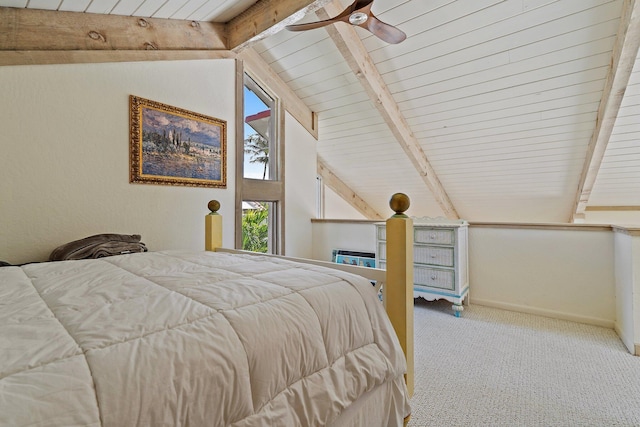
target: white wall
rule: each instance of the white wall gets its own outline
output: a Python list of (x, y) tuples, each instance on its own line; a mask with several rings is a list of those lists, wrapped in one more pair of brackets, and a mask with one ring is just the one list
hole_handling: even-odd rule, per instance
[[(615, 258), (615, 269), (616, 291), (616, 295), (633, 295), (634, 284), (633, 255), (633, 240), (632, 236), (626, 234), (614, 232)], [(616, 309), (617, 317), (615, 325), (615, 329), (627, 348), (633, 351), (635, 330), (634, 325), (634, 302), (633, 298), (616, 298)], [(640, 342), (639, 338), (636, 342)]]
[(312, 258), (325, 261), (331, 261), (332, 249), (341, 249), (368, 252), (376, 252), (376, 241), (374, 221), (356, 221), (352, 222), (344, 221), (313, 221), (313, 245)]
[[(224, 246), (233, 247), (234, 206), (235, 136), (235, 62), (231, 60), (190, 61), (0, 67), (0, 172), (0, 260), (18, 263), (45, 260), (54, 248), (69, 241), (104, 232), (140, 234), (150, 250), (174, 248), (204, 249), (203, 225), (207, 202), (214, 198), (220, 200), (224, 217)], [(211, 116), (227, 121), (227, 189), (215, 189), (136, 184), (129, 184), (129, 98), (130, 94)]]
[(470, 226), (469, 234), (470, 300), (474, 303), (598, 325), (613, 328), (616, 317), (615, 308), (615, 291), (613, 235), (612, 231), (593, 231), (588, 228), (565, 230), (561, 228), (553, 229), (540, 229), (488, 228)]
[(615, 328), (625, 345), (633, 354), (640, 355), (640, 234), (616, 229), (614, 240), (615, 244), (615, 261), (616, 299), (616, 310), (617, 316)]
[[(609, 230), (594, 230), (588, 226), (565, 230), (561, 226), (554, 229), (506, 228), (475, 227), (471, 225), (469, 231), (469, 256), (470, 302), (480, 304), (603, 326), (613, 328), (616, 319), (613, 233)], [(375, 250), (375, 229), (373, 220), (369, 222), (328, 220), (324, 221), (313, 221), (314, 259), (329, 260), (332, 248)]]
[(635, 355), (640, 357), (640, 238), (635, 234), (632, 244), (632, 257), (633, 263), (632, 267), (633, 273), (633, 288), (631, 289), (631, 293), (626, 293), (627, 297), (633, 300), (633, 322)]
[(367, 218), (355, 209), (340, 196), (326, 186), (324, 186), (324, 218), (331, 219), (365, 219)]
[(295, 118), (287, 113), (285, 119), (285, 138), (286, 142), (285, 155), (285, 255), (295, 257), (312, 258), (312, 228), (310, 219), (316, 216), (316, 189), (317, 163), (316, 150), (317, 142)]

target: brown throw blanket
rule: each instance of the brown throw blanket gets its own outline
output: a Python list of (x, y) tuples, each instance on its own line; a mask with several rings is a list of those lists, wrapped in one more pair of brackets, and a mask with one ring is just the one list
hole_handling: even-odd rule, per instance
[(141, 252), (146, 252), (147, 249), (144, 243), (140, 242), (141, 235), (133, 235), (107, 234), (100, 234), (67, 243), (54, 249), (50, 255), (49, 261), (73, 260), (104, 257), (128, 253)]

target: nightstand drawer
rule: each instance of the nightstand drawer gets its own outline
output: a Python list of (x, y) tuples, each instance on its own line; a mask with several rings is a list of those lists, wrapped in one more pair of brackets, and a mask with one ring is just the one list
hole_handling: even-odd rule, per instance
[(453, 229), (433, 229), (415, 228), (414, 235), (414, 243), (440, 244), (449, 245), (454, 245), (455, 241), (455, 235)]
[(434, 288), (450, 290), (454, 290), (455, 286), (455, 278), (454, 271), (441, 269), (431, 268), (415, 265), (414, 268), (414, 284), (418, 286), (426, 286)]
[(386, 260), (386, 242), (382, 241), (379, 241), (377, 247), (377, 255), (378, 259), (382, 260)]
[(414, 248), (414, 263), (436, 265), (450, 267), (454, 266), (454, 247), (444, 247), (424, 246), (416, 245)]

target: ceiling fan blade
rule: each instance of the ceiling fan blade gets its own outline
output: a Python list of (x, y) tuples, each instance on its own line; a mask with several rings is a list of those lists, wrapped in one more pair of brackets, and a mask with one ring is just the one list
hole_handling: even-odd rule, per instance
[(406, 34), (399, 29), (378, 19), (371, 11), (371, 8), (374, 0), (355, 0), (352, 4), (345, 9), (338, 15), (329, 19), (308, 23), (288, 25), (284, 28), (291, 31), (303, 31), (318, 28), (338, 22), (343, 22), (362, 27), (386, 42), (392, 44), (400, 43), (406, 39)]
[(330, 19), (307, 23), (288, 25), (284, 28), (290, 31), (301, 31), (313, 29), (322, 27), (339, 21), (339, 19), (333, 18)]
[(359, 26), (366, 29), (387, 43), (394, 44), (400, 43), (406, 39), (406, 34), (401, 30), (380, 20), (371, 13), (370, 13), (367, 21)]
[[(348, 22), (349, 16), (357, 10), (370, 6), (373, 0), (355, 0), (351, 5), (346, 8), (338, 15), (329, 19), (307, 23), (288, 25), (284, 28), (290, 31), (303, 31), (318, 28), (337, 22)], [(364, 13), (368, 13), (368, 9), (367, 11)]]

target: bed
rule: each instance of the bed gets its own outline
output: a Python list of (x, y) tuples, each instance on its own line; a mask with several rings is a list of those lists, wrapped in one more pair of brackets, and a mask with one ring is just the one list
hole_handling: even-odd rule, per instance
[(407, 362), (398, 338), (369, 279), (336, 269), (273, 257), (211, 251), (162, 251), (127, 254), (96, 259), (38, 263), (0, 268), (0, 425), (18, 426), (402, 426), (411, 410), (406, 383)]

